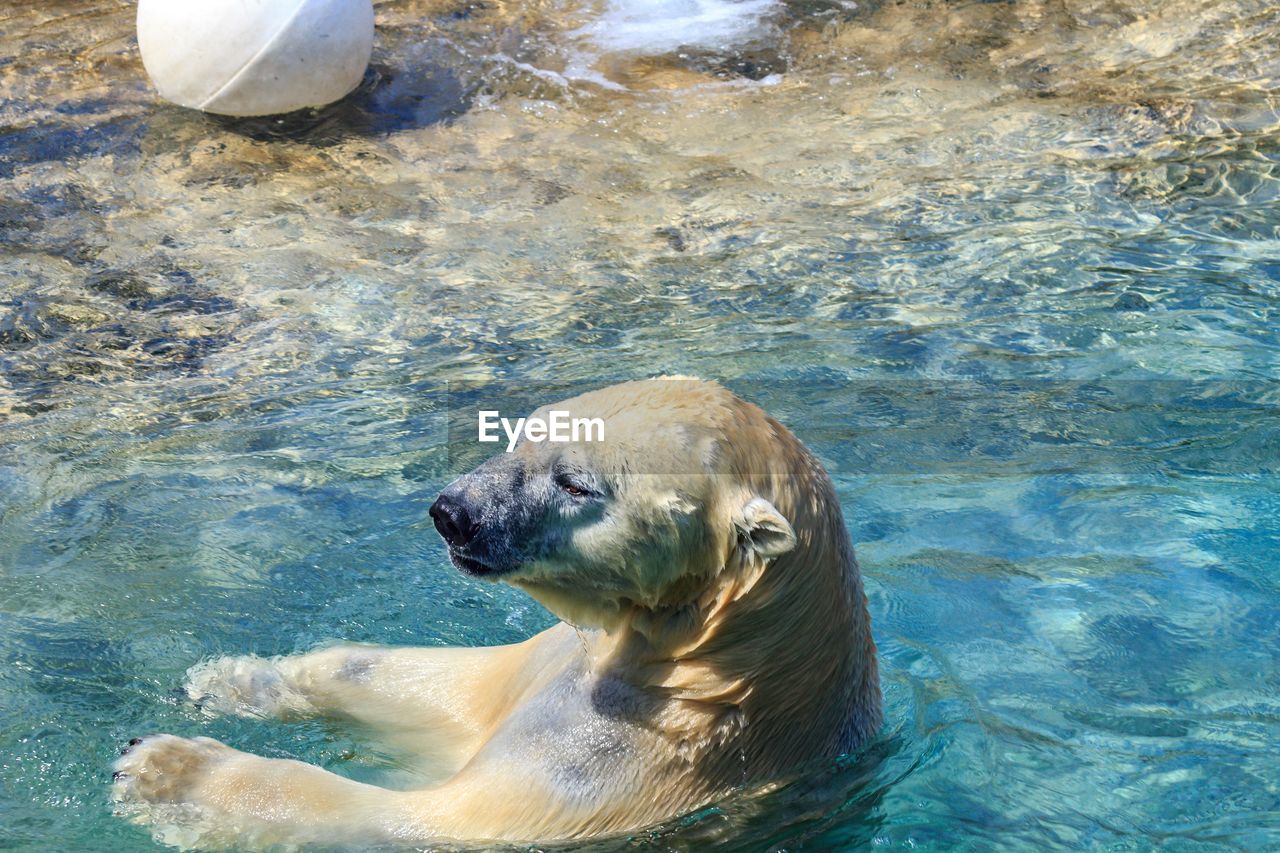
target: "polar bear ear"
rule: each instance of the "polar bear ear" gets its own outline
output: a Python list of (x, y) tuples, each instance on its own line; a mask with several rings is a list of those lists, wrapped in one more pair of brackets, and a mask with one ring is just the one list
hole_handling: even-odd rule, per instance
[(754, 497), (743, 507), (736, 521), (736, 525), (743, 544), (761, 557), (767, 559), (777, 557), (792, 550), (796, 544), (796, 537), (792, 526), (771, 502), (760, 497)]

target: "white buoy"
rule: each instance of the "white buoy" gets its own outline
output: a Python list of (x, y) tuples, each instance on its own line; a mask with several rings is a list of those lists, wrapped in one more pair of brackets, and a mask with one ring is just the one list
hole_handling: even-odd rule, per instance
[(370, 58), (374, 33), (374, 14), (371, 0), (140, 0), (137, 15), (138, 39), (145, 69), (162, 97), (174, 103), (212, 113), (235, 116), (271, 115), (327, 104), (342, 98), (360, 84)]

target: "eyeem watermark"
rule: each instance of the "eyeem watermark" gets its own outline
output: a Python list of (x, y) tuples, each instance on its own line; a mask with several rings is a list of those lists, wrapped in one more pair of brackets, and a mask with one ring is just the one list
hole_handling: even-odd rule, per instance
[[(1098, 474), (1125, 477), (1156, 477), (1169, 470), (1183, 477), (1218, 476), (1276, 479), (1280, 470), (1280, 380), (1254, 378), (1057, 380), (1041, 379), (919, 379), (894, 376), (878, 377), (763, 380), (762, 376), (740, 378), (729, 387), (779, 419), (823, 459), (837, 477), (933, 476), (966, 478), (961, 482), (1030, 475), (1066, 478)], [(526, 426), (513, 417), (506, 432), (496, 411), (534, 413), (550, 421), (549, 410), (566, 410), (580, 417), (599, 412), (567, 401), (613, 382), (605, 377), (583, 382), (512, 381), (450, 382), (443, 390), (426, 389), (421, 413), (415, 410), (412, 430), (427, 437), (443, 421), (443, 440), (422, 438), (422, 457), (411, 465), (412, 477), (444, 481), (466, 473), (515, 440), (514, 453)], [(637, 473), (679, 475), (685, 462), (678, 455), (655, 453), (628, 460)], [(621, 440), (619, 421), (606, 414), (607, 427), (599, 447)], [(557, 439), (573, 440), (572, 420), (558, 415)], [(772, 458), (754, 453), (748, 461), (763, 477)], [(553, 426), (532, 430), (545, 442)], [(601, 427), (593, 424), (591, 447), (601, 438)]]
[(502, 439), (498, 429), (507, 436), (506, 452), (513, 452), (521, 436), (533, 443), (547, 441), (555, 443), (604, 441), (604, 420), (600, 418), (574, 418), (569, 411), (551, 410), (545, 419), (540, 417), (518, 418), (514, 422), (494, 410), (480, 410), (478, 414), (478, 440), (483, 443), (497, 443)]

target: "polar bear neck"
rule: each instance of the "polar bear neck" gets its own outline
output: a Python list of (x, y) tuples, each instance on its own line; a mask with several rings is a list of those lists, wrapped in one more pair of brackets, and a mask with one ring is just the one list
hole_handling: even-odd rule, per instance
[(740, 731), (737, 746), (760, 773), (775, 773), (802, 760), (838, 756), (868, 739), (881, 724), (881, 699), (867, 602), (854, 552), (831, 481), (815, 459), (792, 437), (786, 477), (769, 470), (756, 485), (792, 522), (798, 541), (794, 550), (765, 564), (730, 549), (724, 566), (701, 596), (685, 607), (661, 612), (635, 606), (588, 650), (594, 672), (607, 672), (684, 710), (670, 714), (671, 735), (687, 742), (690, 729), (705, 733), (707, 714)]
[[(712, 782), (774, 776), (802, 763), (841, 755), (869, 739), (881, 725), (881, 699), (866, 594), (833, 484), (816, 458), (781, 424), (712, 383), (682, 384), (670, 393), (679, 395), (680, 408), (667, 420), (680, 420), (696, 410), (698, 423), (687, 432), (705, 437), (701, 458), (711, 476), (704, 543), (716, 543), (701, 557), (708, 566), (684, 576), (688, 583), (658, 605), (613, 599), (605, 609), (595, 597), (584, 605), (580, 588), (517, 579), (513, 581), (567, 622), (606, 628), (583, 636), (584, 674), (601, 683), (623, 683), (654, 712), (644, 728), (670, 740), (675, 753), (689, 756), (689, 766), (706, 767)], [(757, 497), (769, 502), (793, 526), (796, 547), (768, 562), (744, 554), (736, 522), (744, 505)]]

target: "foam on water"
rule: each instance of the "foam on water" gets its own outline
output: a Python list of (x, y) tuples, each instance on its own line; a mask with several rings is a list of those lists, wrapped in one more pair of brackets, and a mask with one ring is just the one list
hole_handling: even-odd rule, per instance
[(599, 48), (609, 52), (659, 55), (682, 49), (726, 50), (742, 43), (765, 37), (777, 31), (770, 26), (770, 17), (780, 12), (781, 3), (776, 0), (609, 0), (605, 10), (594, 20), (570, 35), (586, 36)]

